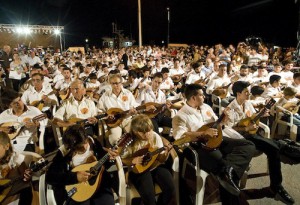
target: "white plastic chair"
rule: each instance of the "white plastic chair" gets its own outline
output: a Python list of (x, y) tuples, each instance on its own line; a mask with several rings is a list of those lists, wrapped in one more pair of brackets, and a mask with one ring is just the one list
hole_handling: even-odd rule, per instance
[(40, 205), (56, 205), (56, 203), (53, 190), (51, 185), (47, 184), (45, 180), (45, 174), (44, 174), (40, 176), (39, 183), (39, 197)]
[(220, 97), (213, 94), (211, 96), (212, 103), (212, 107), (215, 112), (216, 112), (217, 109), (218, 111), (218, 113), (215, 113), (219, 116), (222, 114), (223, 108), (221, 105), (221, 99)]
[(185, 156), (183, 160), (183, 164), (181, 176), (184, 178), (186, 177), (186, 173), (188, 169), (191, 169), (195, 171), (196, 182), (196, 186), (195, 190), (196, 194), (195, 199), (195, 205), (202, 205), (204, 200), (205, 187), (206, 179), (209, 174), (205, 171), (201, 169), (199, 160), (199, 156), (197, 152), (193, 147), (189, 146), (183, 151), (185, 152)]
[[(293, 122), (293, 113), (284, 108), (280, 106), (276, 106), (275, 110), (276, 112), (275, 118), (273, 123), (272, 128), (271, 137), (274, 138), (276, 134), (280, 135), (284, 135), (287, 129), (288, 126), (290, 134), (290, 139), (296, 141), (297, 133), (297, 127)], [(282, 120), (283, 112), (287, 116), (289, 117), (287, 121)], [(276, 133), (276, 129), (278, 130), (277, 133)]]

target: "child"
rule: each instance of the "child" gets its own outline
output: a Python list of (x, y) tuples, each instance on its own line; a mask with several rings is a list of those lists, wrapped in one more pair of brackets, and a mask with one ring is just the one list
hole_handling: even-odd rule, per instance
[[(151, 205), (162, 204), (167, 205), (176, 204), (175, 199), (175, 186), (173, 182), (171, 173), (165, 168), (161, 166), (139, 173), (129, 172), (129, 178), (135, 186), (141, 197), (144, 204), (147, 205)], [(164, 146), (161, 138), (158, 134), (153, 131), (153, 125), (151, 121), (148, 116), (144, 115), (137, 115), (132, 119), (130, 132), (133, 137), (134, 141), (125, 149), (122, 156), (122, 160), (126, 165), (130, 165), (133, 167), (138, 164), (142, 164), (143, 160), (143, 156), (134, 156), (134, 153), (148, 146), (148, 147), (156, 149)], [(157, 183), (160, 187), (162, 191), (159, 198), (156, 203), (154, 188), (154, 183)], [(158, 155), (158, 159), (165, 158), (171, 148), (170, 146), (167, 146), (165, 151)]]

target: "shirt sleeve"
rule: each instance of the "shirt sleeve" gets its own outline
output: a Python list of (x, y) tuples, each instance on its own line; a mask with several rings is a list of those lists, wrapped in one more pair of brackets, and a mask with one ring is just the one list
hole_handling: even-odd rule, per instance
[(174, 139), (176, 140), (182, 138), (182, 136), (186, 131), (187, 133), (188, 129), (186, 125), (186, 123), (180, 116), (176, 115), (173, 119), (172, 121), (173, 135)]

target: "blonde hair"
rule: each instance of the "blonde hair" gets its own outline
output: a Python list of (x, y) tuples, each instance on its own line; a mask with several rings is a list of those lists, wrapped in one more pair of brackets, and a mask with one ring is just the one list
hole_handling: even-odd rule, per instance
[(151, 120), (148, 116), (143, 114), (139, 114), (134, 117), (131, 122), (131, 132), (140, 132), (145, 133), (150, 131), (153, 130), (153, 125)]
[(9, 148), (5, 153), (5, 154), (1, 160), (0, 158), (0, 164), (4, 164), (8, 163), (9, 160), (11, 155), (12, 155), (13, 151), (9, 136), (8, 135), (7, 133), (0, 131), (0, 144), (4, 146), (7, 146), (5, 145), (9, 144)]

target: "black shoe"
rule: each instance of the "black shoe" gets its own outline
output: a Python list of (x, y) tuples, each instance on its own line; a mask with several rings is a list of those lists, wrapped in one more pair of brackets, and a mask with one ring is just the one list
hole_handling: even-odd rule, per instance
[(279, 200), (285, 204), (286, 204), (290, 205), (295, 203), (295, 201), (294, 200), (282, 186), (279, 186), (275, 188), (271, 188), (272, 192), (275, 193), (275, 200)]
[(225, 189), (230, 193), (233, 195), (238, 196), (240, 194), (240, 190), (233, 180), (234, 176), (234, 171), (233, 167), (226, 167), (225, 170), (218, 175), (217, 178), (221, 186)]

